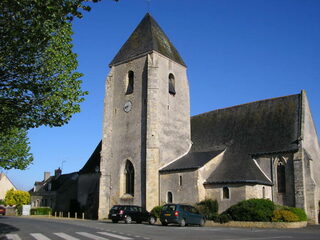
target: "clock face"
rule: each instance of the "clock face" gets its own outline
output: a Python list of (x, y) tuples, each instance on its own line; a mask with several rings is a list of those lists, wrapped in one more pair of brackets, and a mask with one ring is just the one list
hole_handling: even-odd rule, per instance
[(131, 110), (132, 106), (132, 102), (131, 101), (127, 101), (124, 105), (123, 109), (125, 112), (129, 112)]

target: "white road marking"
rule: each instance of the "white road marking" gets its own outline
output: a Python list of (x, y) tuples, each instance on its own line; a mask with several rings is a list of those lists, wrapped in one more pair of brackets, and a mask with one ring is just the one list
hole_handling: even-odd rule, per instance
[(50, 239), (43, 235), (44, 234), (38, 233), (30, 233), (31, 236), (38, 240), (50, 240)]
[(120, 239), (126, 240), (133, 239), (125, 236), (123, 236), (119, 235), (106, 232), (96, 232), (99, 234), (109, 236)]
[(276, 236), (274, 237), (257, 237), (241, 238), (236, 238), (224, 239), (227, 240), (251, 240), (249, 239), (255, 240), (272, 239), (285, 239), (294, 238), (291, 236)]
[(75, 232), (78, 234), (89, 238), (95, 240), (109, 240), (106, 238), (100, 237), (93, 234), (88, 233), (84, 232)]
[(53, 233), (56, 235), (66, 240), (79, 240), (79, 238), (76, 238), (64, 233)]
[(10, 240), (21, 240), (21, 238), (16, 234), (6, 234), (7, 239)]

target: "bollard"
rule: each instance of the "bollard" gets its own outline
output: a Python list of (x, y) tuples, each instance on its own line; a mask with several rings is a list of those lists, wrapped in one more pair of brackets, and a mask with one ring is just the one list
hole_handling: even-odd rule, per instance
[(75, 217), (77, 220), (77, 212), (75, 212)]
[(57, 216), (57, 212), (54, 213), (55, 219)]
[(49, 219), (51, 216), (51, 212), (49, 210), (48, 215)]
[(70, 212), (68, 212), (68, 218), (70, 218)]
[(84, 220), (84, 211), (82, 214), (82, 220)]

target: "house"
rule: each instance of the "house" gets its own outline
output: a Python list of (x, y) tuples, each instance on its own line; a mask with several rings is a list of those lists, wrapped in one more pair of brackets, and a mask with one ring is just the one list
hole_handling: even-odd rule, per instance
[(10, 180), (4, 173), (0, 173), (0, 199), (3, 200), (5, 199), (5, 196), (7, 191), (12, 189), (17, 190), (16, 188)]

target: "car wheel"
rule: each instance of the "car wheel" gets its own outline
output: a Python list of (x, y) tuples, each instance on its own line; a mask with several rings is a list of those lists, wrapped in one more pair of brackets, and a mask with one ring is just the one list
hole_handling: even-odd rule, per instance
[(164, 226), (167, 226), (168, 224), (168, 223), (163, 221), (160, 223)]
[(149, 224), (151, 225), (155, 224), (156, 220), (155, 217), (151, 216), (149, 218)]
[(112, 219), (113, 224), (114, 223), (118, 223), (118, 220)]
[(180, 227), (184, 227), (186, 224), (186, 222), (184, 218), (182, 218), (180, 222)]
[(126, 216), (125, 221), (126, 224), (130, 224), (132, 222), (132, 218), (130, 216)]
[(200, 227), (204, 226), (205, 222), (204, 218), (203, 217), (200, 221), (199, 225)]

